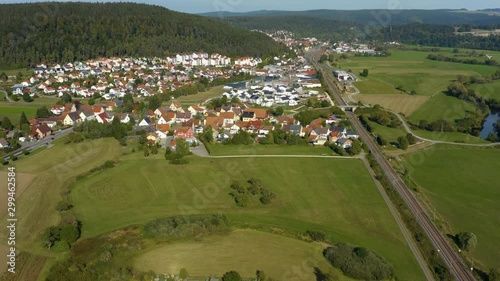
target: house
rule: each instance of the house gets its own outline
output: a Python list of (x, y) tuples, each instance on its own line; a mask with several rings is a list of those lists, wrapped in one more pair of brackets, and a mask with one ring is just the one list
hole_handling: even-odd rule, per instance
[(36, 138), (39, 140), (51, 135), (51, 130), (47, 124), (42, 124), (40, 125), (34, 126), (31, 128), (31, 132), (30, 135), (32, 138)]
[(188, 109), (189, 112), (194, 116), (199, 114), (201, 115), (205, 113), (206, 108), (198, 105), (191, 105)]
[(157, 133), (153, 132), (152, 133), (148, 133), (146, 138), (147, 138), (148, 143), (155, 144), (159, 143), (160, 139)]
[(63, 112), (65, 108), (63, 105), (55, 105), (51, 107), (51, 112), (55, 115), (61, 115)]
[(224, 124), (234, 124), (237, 119), (237, 117), (235, 113), (233, 112), (221, 112), (219, 116), (220, 117), (224, 119)]
[(175, 122), (178, 123), (186, 122), (192, 118), (192, 114), (189, 112), (183, 113), (185, 112), (179, 112), (176, 114), (176, 118)]
[(211, 127), (213, 130), (214, 131), (220, 130), (219, 129), (220, 127), (224, 125), (224, 119), (218, 116), (207, 116), (205, 120), (205, 128)]
[(170, 106), (170, 110), (177, 112), (183, 112), (184, 110), (182, 108), (182, 104), (179, 102), (174, 101)]
[(85, 111), (80, 112), (79, 116), (82, 121), (90, 121), (95, 120), (95, 116), (93, 112), (94, 111), (88, 110), (83, 110)]
[(177, 130), (175, 133), (175, 137), (178, 138), (182, 138), (186, 139), (189, 138), (193, 138), (194, 136), (194, 132), (192, 128), (188, 127), (182, 127), (178, 129)]
[(243, 114), (241, 116), (241, 120), (247, 122), (252, 121), (256, 121), (257, 119), (254, 112), (243, 112)]
[(348, 131), (350, 130), (346, 131), (345, 135), (346, 137), (351, 139), (355, 139), (359, 138), (359, 134), (355, 131)]
[(352, 144), (352, 140), (347, 138), (341, 138), (337, 140), (336, 144), (340, 146), (345, 149), (350, 148)]
[(68, 126), (72, 126), (78, 124), (82, 122), (82, 120), (78, 112), (70, 112), (64, 117), (63, 121), (63, 125)]
[(300, 136), (304, 136), (300, 134), (302, 133), (302, 126), (297, 124), (292, 124), (291, 126), (290, 124), (289, 131), (295, 135)]
[(268, 117), (268, 113), (266, 109), (259, 109), (251, 108), (248, 108), (244, 109), (243, 113), (248, 112), (253, 112), (255, 114), (255, 118), (260, 120), (267, 119)]
[(332, 143), (336, 143), (341, 137), (342, 139), (342, 132), (338, 131), (331, 131), (329, 135), (329, 141)]
[(108, 123), (108, 121), (107, 116), (105, 112), (101, 112), (103, 113), (95, 114), (96, 119), (98, 122), (99, 123), (104, 124)]
[(9, 143), (4, 139), (6, 138), (0, 138), (0, 148), (5, 148), (9, 147)]
[(149, 126), (155, 123), (150, 119), (147, 117), (145, 118), (140, 122), (139, 122), (138, 126), (140, 127), (144, 127)]

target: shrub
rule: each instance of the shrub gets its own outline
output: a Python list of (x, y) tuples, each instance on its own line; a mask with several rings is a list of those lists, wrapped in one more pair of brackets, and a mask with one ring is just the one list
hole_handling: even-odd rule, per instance
[(394, 279), (394, 271), (393, 266), (382, 257), (374, 252), (362, 247), (357, 247), (342, 243), (329, 247), (324, 250), (323, 254), (328, 261), (335, 267), (340, 269), (346, 276), (357, 279), (368, 280), (375, 280)]
[(160, 239), (173, 238), (197, 237), (217, 233), (224, 233), (229, 231), (229, 225), (226, 216), (222, 215), (197, 215), (195, 216), (180, 216), (156, 219), (145, 224), (144, 230), (147, 237)]
[(324, 232), (320, 231), (313, 231), (309, 230), (305, 232), (307, 233), (306, 234), (314, 241), (320, 242), (324, 242), (326, 240), (326, 236)]
[(70, 210), (73, 206), (68, 202), (64, 201), (61, 201), (56, 204), (56, 210), (61, 212), (64, 211)]

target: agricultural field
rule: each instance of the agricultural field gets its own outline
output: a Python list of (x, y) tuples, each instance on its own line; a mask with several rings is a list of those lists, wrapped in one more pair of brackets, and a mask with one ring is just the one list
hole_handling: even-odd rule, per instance
[(416, 95), (414, 96), (406, 94), (360, 94), (354, 96), (354, 99), (361, 101), (363, 104), (372, 105), (380, 105), (387, 109), (398, 113), (402, 113), (406, 116), (410, 115), (416, 111), (430, 99), (426, 96), (420, 96)]
[(409, 116), (410, 121), (415, 124), (418, 124), (420, 120), (426, 120), (429, 122), (433, 122), (442, 119), (452, 122), (454, 122), (454, 120), (464, 118), (468, 110), (469, 111), (475, 111), (475, 105), (472, 103), (463, 101), (454, 97), (447, 95), (443, 93), (439, 93), (432, 97), (425, 103), (421, 106), (415, 112)]
[[(358, 73), (365, 69), (369, 69), (369, 77), (364, 78), (362, 82), (356, 82), (355, 85), (359, 87), (362, 95), (354, 97), (364, 102), (372, 104), (379, 104), (394, 111), (404, 113), (408, 115), (412, 113), (426, 101), (422, 99), (417, 100), (412, 98), (437, 96), (447, 89), (448, 85), (460, 74), (468, 76), (488, 76), (494, 73), (497, 68), (492, 66), (478, 65), (470, 65), (458, 63), (435, 61), (425, 59), (431, 52), (395, 50), (391, 50), (392, 55), (388, 57), (356, 57), (352, 56), (345, 60), (340, 60), (336, 63), (343, 69), (351, 69), (354, 73)], [(401, 98), (397, 102), (390, 97), (391, 94), (395, 96), (401, 91), (394, 89), (400, 85), (406, 91), (416, 91), (416, 97), (411, 97)], [(443, 48), (441, 52), (432, 52), (434, 54), (444, 54), (450, 56), (454, 55), (451, 50)], [(440, 111), (439, 106), (431, 108), (435, 111)], [(498, 53), (492, 52), (487, 53), (491, 55), (498, 55)], [(410, 108), (409, 105), (415, 105)]]
[(500, 190), (496, 176), (498, 172), (498, 159), (500, 159), (500, 149), (462, 149), (443, 146), (435, 146), (425, 150), (405, 156), (405, 165), (410, 171), (411, 178), (415, 182), (448, 227), (447, 233), (452, 234), (465, 231), (475, 233), (478, 240), (477, 247), (469, 253), (481, 269), (488, 271), (492, 267), (498, 268), (500, 257), (500, 249), (497, 244), (500, 239)]
[(286, 280), (296, 276), (296, 268), (300, 269), (301, 280), (308, 281), (316, 281), (313, 267), (317, 267), (323, 272), (333, 274), (340, 280), (352, 280), (343, 276), (341, 272), (331, 267), (327, 261), (321, 254), (323, 247), (319, 244), (307, 242), (274, 234), (251, 230), (237, 230), (226, 236), (213, 236), (204, 238), (200, 241), (191, 241), (169, 244), (150, 251), (138, 257), (134, 262), (135, 268), (146, 272), (150, 270), (157, 272), (179, 272), (182, 267), (186, 268), (191, 276), (205, 277), (211, 275), (220, 276), (229, 269), (238, 271), (242, 276), (247, 278), (254, 277), (256, 270), (263, 270), (267, 276), (277, 280)]
[[(61, 200), (61, 190), (69, 185), (71, 179), (109, 160), (115, 159), (120, 153), (120, 147), (115, 139), (101, 139), (93, 141), (88, 141), (77, 144), (59, 144), (26, 157), (21, 157), (10, 165), (16, 166), (17, 180), (21, 184), (16, 205), (18, 220), (17, 239), (16, 244), (20, 250), (24, 250), (36, 254), (48, 254), (41, 247), (39, 240), (42, 232), (47, 226), (56, 225), (61, 217), (54, 207), (57, 202)], [(0, 236), (1, 240), (7, 236), (6, 230), (2, 229)], [(6, 213), (2, 211), (0, 218), (6, 220)], [(5, 172), (5, 166), (0, 171)]]
[(242, 155), (312, 155), (319, 156), (324, 154), (328, 155), (332, 155), (333, 151), (330, 149), (323, 146), (297, 145), (292, 146), (284, 145), (230, 145), (216, 144), (214, 145), (206, 145), (207, 149), (212, 156)]
[[(380, 135), (382, 137), (390, 143), (397, 143), (397, 141), (398, 137), (402, 136), (406, 136), (407, 132), (405, 130), (398, 128), (392, 128), (384, 126), (381, 125), (374, 122), (370, 122), (370, 126), (372, 127), (373, 131), (376, 135)], [(388, 146), (387, 148), (392, 148), (392, 146)]]
[(5, 72), (7, 76), (16, 76), (20, 71), (23, 75), (24, 80), (25, 79), (30, 77), (33, 76), (34, 71), (32, 70), (34, 69), (15, 69), (13, 70), (0, 70), (0, 73)]
[[(324, 231), (331, 242), (345, 242), (366, 247), (377, 252), (394, 264), (398, 278), (402, 280), (423, 280), (422, 274), (363, 163), (359, 160), (325, 159), (258, 158), (238, 159), (214, 159), (190, 157), (191, 164), (183, 166), (171, 165), (161, 157), (144, 158), (140, 152), (124, 157), (116, 167), (81, 180), (73, 187), (71, 197), (76, 215), (83, 222), (83, 238), (88, 238), (128, 226), (142, 224), (152, 219), (182, 214), (206, 214), (221, 213), (227, 215), (232, 225), (249, 228), (281, 230), (293, 236), (311, 229)], [(231, 182), (236, 181), (242, 183), (252, 177), (258, 178), (266, 188), (278, 195), (270, 205), (263, 205), (254, 200), (245, 208), (238, 207), (229, 195)], [(188, 244), (167, 245), (173, 247), (195, 247)], [(204, 272), (210, 271), (207, 267), (198, 269)], [(265, 261), (277, 261), (270, 256)], [(199, 247), (210, 247), (201, 243)], [(248, 247), (242, 244), (234, 247)], [(163, 255), (160, 251), (153, 255)], [(162, 266), (159, 260), (156, 266)], [(262, 245), (255, 246), (262, 249)]]
[(432, 140), (440, 141), (453, 142), (461, 143), (476, 144), (487, 144), (491, 142), (485, 140), (478, 137), (472, 136), (473, 135), (457, 132), (434, 132), (423, 130), (413, 130), (413, 133), (420, 137)]
[(495, 82), (486, 84), (478, 84), (472, 85), (472, 87), (476, 92), (478, 94), (483, 97), (487, 99), (492, 99), (500, 100), (500, 80), (496, 80)]

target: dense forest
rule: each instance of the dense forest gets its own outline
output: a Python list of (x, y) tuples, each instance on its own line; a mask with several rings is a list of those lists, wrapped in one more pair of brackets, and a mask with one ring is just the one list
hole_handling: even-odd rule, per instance
[[(363, 10), (330, 10), (325, 9), (321, 10), (297, 11), (271, 11), (267, 10), (244, 13), (217, 12), (201, 14), (203, 15), (221, 19), (229, 17), (259, 17), (266, 16), (275, 17), (279, 16), (298, 17), (311, 17), (341, 21), (345, 21), (354, 22), (362, 24), (375, 23), (381, 27), (391, 25), (397, 25), (415, 23), (442, 24), (450, 25), (461, 24), (467, 24), (483, 25), (498, 24), (500, 20), (500, 16), (491, 16), (486, 13), (478, 13), (468, 12), (464, 10), (390, 10), (386, 9), (380, 10), (375, 9)], [(405, 7), (395, 7), (396, 9)]]
[(376, 34), (371, 38), (386, 41), (399, 41), (406, 44), (414, 44), (430, 46), (466, 48), (474, 49), (495, 50), (500, 50), (500, 36), (477, 37), (470, 35), (455, 35), (453, 26), (424, 24), (414, 23), (416, 24), (390, 26), (381, 30), (380, 34)]
[(52, 2), (48, 3), (24, 4), (0, 4), (0, 69), (30, 67), (41, 62), (69, 62), (104, 56), (160, 56), (180, 52), (204, 51), (211, 53), (215, 52), (230, 56), (267, 56), (277, 54), (285, 50), (284, 46), (276, 43), (266, 35), (230, 26), (217, 20), (205, 17), (174, 12), (159, 6), (125, 3), (65, 3)]
[(221, 20), (239, 27), (251, 30), (255, 29), (262, 30), (286, 30), (294, 32), (296, 36), (301, 38), (306, 37), (315, 37), (321, 40), (331, 40), (335, 41), (348, 40), (354, 40), (358, 34), (352, 32), (352, 28), (355, 27), (362, 28), (362, 25), (353, 22), (341, 21), (320, 18), (309, 16), (295, 16), (279, 15), (271, 17), (267, 16), (253, 17), (236, 17), (222, 18)]

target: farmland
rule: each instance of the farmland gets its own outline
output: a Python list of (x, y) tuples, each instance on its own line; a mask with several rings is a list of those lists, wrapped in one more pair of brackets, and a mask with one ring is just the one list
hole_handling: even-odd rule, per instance
[(242, 155), (314, 155), (318, 156), (323, 154), (332, 155), (333, 151), (330, 149), (323, 146), (299, 145), (229, 145), (215, 144), (217, 145), (207, 145), (208, 150), (212, 156)]
[[(277, 158), (255, 159), (211, 159), (190, 157), (191, 163), (185, 166), (173, 166), (160, 157), (147, 159), (136, 153), (123, 158), (117, 167), (77, 182), (71, 195), (76, 214), (85, 226), (82, 234), (84, 238), (91, 237), (130, 225), (142, 224), (152, 219), (180, 214), (217, 213), (226, 214), (233, 225), (240, 225), (244, 228), (267, 228), (280, 230), (293, 235), (311, 229), (324, 231), (331, 242), (346, 242), (367, 247), (381, 254), (395, 265), (397, 275), (402, 280), (416, 280), (423, 279), (420, 270), (401, 236), (395, 223), (361, 161), (357, 160), (321, 159), (281, 159)], [(245, 208), (237, 207), (232, 198), (228, 195), (230, 182), (235, 181), (243, 182), (252, 177), (257, 177), (268, 189), (277, 194), (276, 200), (265, 206), (253, 201)], [(170, 245), (174, 247), (192, 247), (188, 245)], [(277, 265), (269, 258), (270, 265)], [(159, 252), (152, 253), (156, 255), (163, 255)]]
[[(219, 97), (224, 93), (223, 86), (216, 86), (203, 92), (199, 92), (199, 93), (194, 95), (182, 96), (174, 100), (181, 102), (182, 104), (189, 105), (202, 103), (211, 98), (218, 97)], [(165, 103), (170, 105), (170, 102)]]
[[(0, 101), (0, 118), (7, 117), (11, 120), (11, 122), (15, 125), (19, 124), (19, 118), (24, 111), (28, 119), (35, 117), (36, 111), (38, 107), (47, 106), (50, 110), (50, 106), (54, 105), (57, 101), (57, 99), (49, 98), (36, 98), (33, 102), (29, 103), (24, 102), (22, 99), (20, 101), (16, 102)], [(3, 92), (0, 93), (3, 95)]]
[[(323, 272), (331, 272), (341, 280), (350, 280), (342, 275), (339, 271), (333, 269), (323, 257), (321, 253), (323, 249), (321, 245), (306, 242), (274, 234), (249, 230), (237, 230), (227, 236), (218, 236), (205, 238), (199, 241), (180, 242), (163, 246), (146, 253), (135, 260), (135, 267), (144, 271), (152, 270), (156, 272), (179, 272), (182, 267), (186, 268), (192, 276), (208, 276), (212, 274), (220, 276), (229, 269), (236, 270), (243, 276), (249, 278), (255, 276), (256, 270), (263, 270), (267, 276), (277, 280), (285, 280), (296, 275), (293, 268), (300, 268), (303, 280), (311, 281), (316, 280), (313, 267), (318, 267)], [(172, 264), (172, 260), (177, 261)]]
[[(338, 60), (337, 64), (344, 69), (351, 69), (354, 73), (358, 73), (365, 69), (369, 69), (369, 76), (362, 81), (354, 83), (360, 90), (361, 94), (355, 98), (369, 104), (379, 104), (391, 110), (409, 115), (415, 112), (414, 118), (429, 117), (428, 121), (431, 121), (442, 111), (443, 107), (453, 106), (461, 101), (445, 101), (441, 94), (459, 73), (468, 76), (488, 76), (496, 72), (496, 67), (483, 65), (470, 65), (457, 63), (426, 60), (428, 52), (392, 49), (390, 57), (350, 57), (346, 60)], [(494, 93), (498, 96), (497, 83), (482, 86), (480, 92)], [(400, 85), (406, 91), (415, 91), (417, 96), (397, 95), (401, 91), (394, 89)], [(452, 50), (444, 49), (440, 52), (432, 52), (432, 54), (443, 54), (449, 56), (453, 56)], [(466, 110), (462, 109), (458, 114), (463, 116)], [(417, 111), (423, 104), (424, 108), (422, 112)], [(423, 97), (432, 97), (427, 100)], [(493, 91), (487, 88), (491, 86)], [(434, 100), (435, 96), (440, 99)]]
[(432, 122), (437, 120), (442, 119), (452, 122), (457, 119), (460, 119), (465, 117), (467, 111), (475, 111), (475, 107), (474, 104), (460, 100), (454, 97), (448, 96), (443, 93), (439, 93), (431, 98), (417, 110), (409, 116), (411, 122), (417, 125), (420, 120), (427, 120), (428, 122)]
[(442, 218), (444, 226), (448, 226), (446, 233), (455, 234), (459, 232), (466, 231), (475, 233), (478, 238), (477, 247), (468, 254), (487, 271), (490, 267), (499, 267), (497, 262), (500, 258), (500, 250), (496, 244), (500, 239), (500, 209), (498, 203), (500, 199), (500, 189), (495, 177), (498, 171), (498, 160), (500, 156), (500, 150), (488, 149), (461, 149), (438, 146), (423, 151), (408, 155), (405, 160), (406, 165), (411, 172), (411, 177), (417, 184), (431, 204)]

